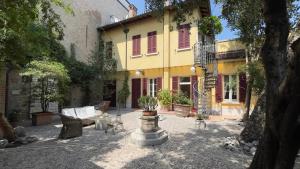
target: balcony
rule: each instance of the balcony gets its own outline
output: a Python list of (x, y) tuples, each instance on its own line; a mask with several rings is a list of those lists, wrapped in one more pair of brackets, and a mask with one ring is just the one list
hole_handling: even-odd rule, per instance
[(216, 58), (215, 45), (210, 43), (211, 44), (203, 44), (202, 42), (198, 42), (194, 45), (193, 50), (194, 48), (194, 64), (203, 68), (204, 69), (208, 69), (208, 65), (211, 64), (215, 64)]

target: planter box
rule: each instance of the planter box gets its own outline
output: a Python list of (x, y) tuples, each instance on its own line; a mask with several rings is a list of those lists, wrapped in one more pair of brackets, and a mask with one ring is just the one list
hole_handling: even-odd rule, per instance
[(174, 104), (173, 103), (174, 110), (177, 114), (178, 115), (184, 117), (188, 117), (191, 111), (192, 106), (188, 105)]
[(41, 112), (37, 113), (33, 113), (32, 116), (32, 125), (35, 126), (50, 124), (52, 121), (53, 116), (54, 114), (50, 112)]

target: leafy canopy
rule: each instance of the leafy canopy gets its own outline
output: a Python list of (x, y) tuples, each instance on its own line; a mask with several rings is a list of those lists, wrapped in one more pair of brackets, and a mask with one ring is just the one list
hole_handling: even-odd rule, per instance
[[(43, 44), (48, 41), (43, 41), (45, 33), (52, 36), (56, 39), (62, 39), (64, 35), (63, 30), (64, 25), (61, 20), (58, 14), (55, 13), (51, 5), (56, 5), (64, 8), (66, 12), (72, 12), (71, 8), (62, 1), (64, 0), (32, 0), (28, 1), (20, 0), (2, 0), (0, 3), (0, 63), (3, 64), (10, 63), (14, 65), (26, 64), (30, 60), (32, 56), (41, 46), (40, 42), (45, 42), (41, 44)], [(44, 26), (44, 30), (42, 32), (40, 29), (42, 24)], [(40, 40), (36, 37), (41, 37)]]

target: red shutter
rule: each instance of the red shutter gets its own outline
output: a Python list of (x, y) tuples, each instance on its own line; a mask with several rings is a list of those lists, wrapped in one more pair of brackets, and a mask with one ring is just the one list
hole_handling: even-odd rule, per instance
[(152, 49), (152, 37), (151, 33), (148, 33), (148, 53), (151, 53)]
[(162, 88), (162, 79), (163, 78), (159, 77), (156, 79), (157, 85), (157, 91), (161, 90)]
[(246, 94), (247, 83), (246, 79), (246, 75), (243, 73), (241, 74), (239, 74), (239, 101), (241, 102), (245, 102)]
[(155, 53), (156, 51), (156, 32), (153, 32), (152, 41), (152, 47), (151, 50), (152, 48), (152, 53)]
[(185, 30), (184, 34), (185, 33), (184, 39), (185, 37), (184, 42), (184, 46), (185, 48), (189, 48), (190, 46), (190, 35), (189, 28), (190, 30), (189, 25), (186, 25), (184, 29)]
[(132, 41), (133, 46), (132, 47), (132, 51), (133, 53), (131, 54), (136, 55), (137, 51), (136, 53), (137, 48), (136, 44), (137, 46), (136, 37), (137, 36), (133, 36)]
[(139, 34), (137, 37), (137, 51), (136, 49), (137, 55), (139, 55), (141, 54), (141, 37)]
[(223, 89), (222, 82), (222, 75), (220, 74), (218, 74), (216, 84), (216, 102), (219, 103), (223, 101), (223, 91), (222, 87)]
[(178, 40), (179, 44), (178, 45), (179, 49), (184, 48), (184, 39), (183, 41), (184, 37), (184, 31), (181, 27), (179, 30), (179, 39)]
[(181, 25), (179, 29), (179, 48), (186, 48), (190, 47), (190, 25), (188, 24), (184, 25)]
[(177, 93), (178, 91), (178, 77), (172, 77), (172, 89), (173, 93)]
[[(198, 88), (197, 82), (198, 82), (197, 76), (192, 76), (191, 78), (192, 84), (191, 88), (192, 88), (191, 92), (192, 91), (191, 95), (192, 93), (192, 99), (194, 99), (194, 95), (197, 95), (196, 91), (198, 91), (197, 87)], [(193, 88), (196, 87), (196, 90)]]
[(146, 96), (147, 94), (147, 81), (148, 79), (147, 78), (143, 78), (143, 96)]

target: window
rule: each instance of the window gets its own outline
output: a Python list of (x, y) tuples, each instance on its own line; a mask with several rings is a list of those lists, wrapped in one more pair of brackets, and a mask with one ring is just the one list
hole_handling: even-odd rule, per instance
[(110, 58), (112, 58), (112, 49), (113, 45), (111, 40), (110, 42), (106, 42), (106, 56)]
[(238, 90), (237, 83), (237, 75), (224, 75), (224, 99), (225, 101), (229, 101), (233, 102), (238, 100), (237, 95), (237, 88)]
[(155, 97), (157, 96), (157, 79), (149, 79), (149, 89), (150, 93), (149, 91), (150, 95), (150, 96)]
[(190, 89), (191, 91), (191, 81), (190, 77), (180, 77), (180, 81), (179, 85), (180, 91), (181, 92), (185, 95), (190, 98), (191, 93)]
[(178, 39), (179, 44), (178, 45), (179, 49), (189, 48), (190, 46), (190, 25), (188, 24), (184, 24), (186, 25), (181, 25), (179, 28), (179, 41)]
[(156, 31), (152, 32), (149, 32), (148, 35), (148, 54), (155, 53), (156, 53), (157, 49), (156, 48), (156, 33), (157, 35)]
[(141, 54), (141, 49), (140, 51), (141, 43), (141, 35), (136, 35), (132, 37), (132, 41), (133, 45), (132, 50), (133, 48), (133, 56), (136, 56)]

